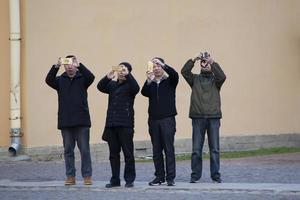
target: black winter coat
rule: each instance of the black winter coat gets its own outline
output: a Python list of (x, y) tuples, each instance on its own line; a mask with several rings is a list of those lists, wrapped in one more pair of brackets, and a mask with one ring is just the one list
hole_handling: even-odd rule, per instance
[(146, 80), (143, 87), (141, 92), (143, 96), (148, 97), (149, 99), (149, 104), (148, 111), (150, 120), (151, 119), (160, 119), (177, 115), (176, 104), (176, 88), (179, 80), (179, 76), (178, 73), (171, 67), (166, 65), (162, 68), (168, 73), (169, 77), (162, 79), (160, 83), (159, 84), (152, 80), (149, 84), (147, 80)]
[(65, 72), (60, 76), (56, 76), (60, 68), (55, 68), (55, 65), (53, 65), (46, 77), (46, 83), (51, 87), (57, 91), (58, 95), (58, 129), (68, 128), (80, 126), (85, 126), (90, 127), (91, 123), (87, 98), (88, 96), (87, 90), (89, 86), (93, 83), (95, 77), (84, 65), (80, 63), (78, 70), (73, 78), (70, 78)]
[(122, 82), (116, 81), (110, 79), (106, 76), (102, 78), (99, 82), (97, 86), (98, 90), (104, 93), (109, 94), (108, 106), (106, 120), (106, 127), (127, 127), (134, 128), (134, 110), (133, 106), (135, 97), (139, 90), (140, 89), (138, 84), (130, 72), (126, 77), (126, 81)]

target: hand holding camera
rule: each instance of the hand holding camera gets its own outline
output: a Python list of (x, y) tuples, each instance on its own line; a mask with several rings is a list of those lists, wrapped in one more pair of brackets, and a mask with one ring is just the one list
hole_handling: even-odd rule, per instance
[(147, 71), (146, 73), (147, 81), (150, 82), (155, 78), (155, 76), (152, 70), (152, 72)]
[(71, 58), (73, 62), (73, 63), (76, 68), (79, 67), (79, 62), (77, 57), (75, 56), (72, 58)]
[(166, 65), (158, 59), (156, 58), (155, 58), (151, 60), (153, 61), (152, 62), (157, 65), (161, 65), (159, 66), (163, 67)]
[(205, 53), (200, 52), (200, 53), (193, 57), (192, 60), (195, 61), (200, 60), (201, 62), (204, 61), (208, 61), (212, 60), (209, 53), (207, 52), (203, 52)]
[(114, 71), (115, 72), (116, 71), (111, 70), (113, 71), (111, 71), (107, 74), (107, 78), (110, 79), (114, 79), (115, 75)]
[(55, 68), (60, 68), (60, 67), (62, 64), (62, 59), (61, 56), (58, 60), (56, 66), (55, 64)]
[(202, 54), (200, 51), (200, 55), (198, 52), (195, 56), (192, 57), (192, 61), (194, 62), (198, 60), (200, 60)]

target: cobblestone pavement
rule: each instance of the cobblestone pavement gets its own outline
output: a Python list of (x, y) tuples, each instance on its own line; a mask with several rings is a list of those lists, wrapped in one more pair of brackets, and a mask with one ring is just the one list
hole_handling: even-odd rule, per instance
[(169, 199), (176, 200), (299, 200), (300, 198), (298, 195), (289, 194), (289, 195), (266, 194), (236, 193), (224, 193), (202, 192), (192, 192), (188, 191), (178, 192), (167, 192), (159, 190), (159, 191), (144, 192), (112, 191), (29, 191), (15, 190), (17, 191), (9, 190), (1, 190), (0, 193), (1, 199), (6, 200), (14, 199), (15, 200), (21, 199), (24, 200), (70, 200), (93, 200), (97, 199), (114, 200), (116, 199), (121, 200), (159, 200)]
[[(18, 188), (0, 187), (0, 199), (96, 199), (168, 199), (172, 198), (173, 200), (182, 199), (241, 199), (245, 200), (260, 199), (300, 199), (300, 193), (279, 194), (270, 192), (269, 193), (248, 191), (241, 192), (235, 191), (205, 191), (173, 190), (171, 191), (162, 189), (145, 191), (121, 189), (123, 190), (89, 190), (67, 189), (63, 187), (63, 189), (54, 189), (40, 190), (37, 188), (26, 189), (21, 187)], [(300, 153), (291, 153), (289, 154), (281, 154), (275, 155), (221, 160), (221, 168), (222, 178), (224, 183), (271, 183), (294, 184), (300, 184)], [(32, 162), (0, 162), (0, 180), (7, 180), (19, 182), (63, 181), (65, 177), (64, 173), (65, 171), (63, 162)], [(93, 162), (93, 181), (108, 181), (111, 173), (109, 162)], [(152, 162), (136, 162), (137, 177), (136, 181), (146, 182), (153, 178), (154, 167)], [(176, 182), (188, 182), (190, 177), (190, 161), (179, 161), (177, 164), (177, 173)], [(209, 172), (209, 160), (204, 161), (203, 175), (199, 184), (211, 183)], [(77, 162), (77, 180), (83, 180), (80, 176), (80, 162)]]

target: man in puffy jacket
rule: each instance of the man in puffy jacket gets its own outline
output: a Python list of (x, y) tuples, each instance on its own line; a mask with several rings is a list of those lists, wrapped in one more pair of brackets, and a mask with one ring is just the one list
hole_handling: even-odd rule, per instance
[[(57, 64), (53, 65), (46, 78), (46, 82), (49, 86), (57, 91), (58, 95), (58, 129), (60, 129), (62, 134), (64, 150), (64, 155), (67, 178), (64, 185), (72, 185), (76, 184), (75, 173), (76, 172), (75, 165), (74, 149), (77, 142), (81, 157), (81, 172), (84, 179), (84, 185), (92, 185), (92, 168), (89, 143), (91, 122), (87, 98), (88, 97), (87, 90), (89, 86), (93, 83), (95, 76), (81, 63), (79, 63), (76, 57), (71, 55), (64, 58), (60, 58)], [(56, 76), (61, 65), (64, 65), (65, 72), (59, 76)]]
[[(117, 67), (116, 71), (112, 70), (104, 77), (100, 80), (97, 86), (98, 90), (109, 95), (107, 114), (104, 132), (103, 139), (108, 142), (110, 155), (109, 156), (111, 166), (112, 174), (110, 181), (106, 186), (106, 188), (110, 188), (120, 186), (120, 153), (122, 148), (125, 160), (124, 178), (126, 182), (125, 187), (133, 187), (136, 174), (135, 168), (134, 149), (133, 141), (134, 131), (134, 109), (133, 107), (136, 94), (139, 92), (139, 86), (131, 73), (132, 69), (131, 65), (126, 62), (122, 62)], [(113, 80), (115, 76), (115, 72), (117, 72), (117, 81)]]
[[(193, 133), (192, 134), (192, 147), (191, 166), (192, 170), (190, 183), (195, 183), (200, 180), (202, 173), (202, 153), (205, 136), (205, 132), (207, 132), (209, 149), (210, 151), (210, 167), (211, 177), (214, 182), (221, 183), (220, 164), (219, 137), (220, 119), (222, 118), (220, 92), (220, 89), (226, 78), (225, 74), (217, 63), (210, 57), (209, 53), (205, 52), (206, 53), (201, 53), (193, 58), (188, 60), (183, 67), (181, 71), (183, 76), (192, 89), (190, 104), (189, 116), (192, 120)], [(201, 74), (193, 74), (191, 71), (198, 59), (200, 61), (201, 69)]]
[[(164, 59), (156, 57), (151, 60), (149, 64), (153, 63), (153, 70), (147, 71), (147, 79), (145, 82), (141, 92), (143, 96), (148, 97), (149, 101), (148, 113), (149, 115), (148, 122), (153, 150), (153, 158), (155, 169), (155, 178), (149, 182), (149, 186), (160, 185), (166, 181), (168, 186), (174, 186), (175, 184), (174, 180), (176, 175), (175, 150), (174, 149), (174, 138), (176, 130), (176, 123), (175, 116), (177, 115), (176, 104), (176, 89), (179, 79), (178, 73), (171, 67), (165, 64)], [(163, 150), (164, 151), (166, 160), (164, 165)]]

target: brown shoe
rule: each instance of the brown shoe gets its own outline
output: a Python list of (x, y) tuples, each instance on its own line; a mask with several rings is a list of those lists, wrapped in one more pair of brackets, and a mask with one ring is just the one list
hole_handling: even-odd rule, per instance
[(71, 185), (75, 185), (76, 184), (76, 180), (75, 177), (71, 176), (69, 178), (68, 176), (66, 180), (65, 181), (65, 185), (67, 186)]
[(92, 185), (92, 181), (91, 177), (84, 177), (84, 185)]

